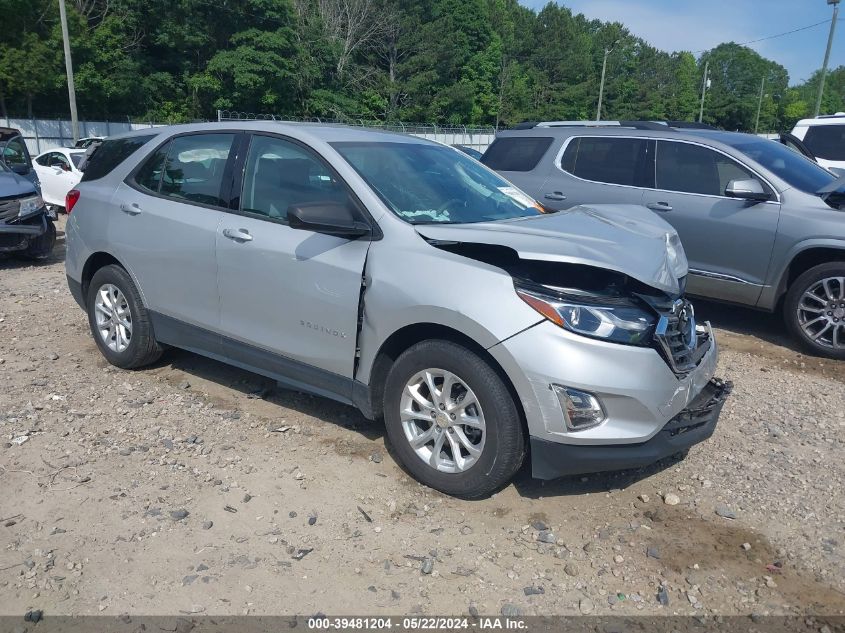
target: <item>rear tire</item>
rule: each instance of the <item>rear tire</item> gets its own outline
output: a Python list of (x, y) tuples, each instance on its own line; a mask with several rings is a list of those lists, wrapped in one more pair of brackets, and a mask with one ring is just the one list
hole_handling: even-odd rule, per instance
[(525, 454), (525, 439), (519, 410), (509, 389), (498, 373), (483, 359), (466, 347), (444, 340), (429, 340), (416, 344), (401, 354), (389, 371), (385, 386), (384, 413), (387, 435), (394, 453), (407, 471), (423, 484), (453, 496), (470, 499), (487, 496), (509, 482), (521, 465)]
[(158, 360), (164, 350), (155, 339), (149, 314), (131, 277), (123, 268), (117, 265), (109, 265), (97, 270), (89, 285), (86, 303), (90, 328), (96, 344), (109, 363), (124, 369), (140, 368)]
[(845, 262), (832, 262), (813, 267), (798, 277), (789, 288), (784, 301), (783, 313), (786, 324), (792, 336), (810, 353), (840, 360), (845, 360)]

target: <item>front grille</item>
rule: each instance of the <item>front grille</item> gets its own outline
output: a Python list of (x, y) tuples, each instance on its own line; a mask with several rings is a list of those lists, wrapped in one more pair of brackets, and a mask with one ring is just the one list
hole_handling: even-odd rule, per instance
[(684, 299), (678, 299), (672, 306), (670, 311), (661, 315), (655, 333), (658, 349), (672, 370), (678, 375), (686, 375), (696, 367), (711, 345), (710, 334), (708, 329), (697, 326), (695, 320), (693, 307), (691, 303)]
[(20, 206), (18, 199), (6, 199), (4, 200), (0, 200), (0, 221), (17, 218), (19, 212)]

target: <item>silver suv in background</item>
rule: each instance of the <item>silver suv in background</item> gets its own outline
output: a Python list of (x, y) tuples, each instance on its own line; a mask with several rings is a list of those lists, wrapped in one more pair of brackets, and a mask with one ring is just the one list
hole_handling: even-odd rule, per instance
[(481, 160), (551, 209), (560, 210), (591, 203), (644, 205), (671, 224), (679, 234), (691, 267), (685, 289), (691, 294), (772, 311), (780, 309), (792, 335), (813, 353), (845, 360), (845, 188), (834, 174), (784, 145), (751, 135), (707, 129), (685, 129), (649, 122), (630, 122), (598, 125), (563, 122), (527, 125), (499, 133)]
[(106, 140), (89, 157), (80, 186), (69, 194), (66, 269), (70, 291), (87, 313), (93, 338), (108, 362), (127, 369), (155, 363), (166, 345), (178, 346), (274, 378), (282, 384), (354, 405), (369, 419), (384, 418), (390, 445), (399, 462), (421, 482), (452, 495), (484, 496), (510, 480), (529, 451), (534, 475), (540, 477), (637, 467), (682, 451), (712, 435), (730, 385), (713, 379), (718, 352), (709, 326), (697, 324), (681, 289), (688, 267), (675, 230), (644, 208), (623, 205), (583, 207), (564, 214), (550, 214), (504, 179), (456, 149), (407, 136), (339, 127), (258, 122), (190, 125), (134, 133)]

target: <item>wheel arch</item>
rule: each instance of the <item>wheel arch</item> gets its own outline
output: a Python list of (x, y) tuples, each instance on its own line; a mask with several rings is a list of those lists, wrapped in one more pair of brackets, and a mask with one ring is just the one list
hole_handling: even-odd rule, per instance
[(845, 262), (845, 241), (834, 242), (826, 241), (821, 243), (806, 244), (803, 248), (797, 247), (789, 258), (789, 262), (781, 273), (776, 292), (770, 307), (774, 309), (782, 302), (791, 285), (801, 274), (814, 267), (822, 264), (834, 262)]
[(437, 339), (449, 341), (466, 347), (483, 359), (499, 375), (512, 397), (519, 413), (520, 422), (527, 439), (528, 429), (523, 404), (512, 381), (500, 363), (479, 343), (463, 332), (449, 326), (430, 322), (420, 322), (407, 325), (398, 329), (385, 339), (376, 353), (368, 376), (369, 396), (371, 409), (375, 416), (380, 418), (383, 414), (384, 388), (388, 373), (393, 364), (401, 354), (415, 344), (427, 340)]
[(148, 304), (142, 288), (133, 272), (121, 261), (116, 257), (110, 253), (105, 251), (96, 251), (89, 256), (83, 266), (80, 280), (83, 299), (87, 298), (91, 280), (98, 270), (109, 265), (117, 265), (129, 274), (145, 306)]

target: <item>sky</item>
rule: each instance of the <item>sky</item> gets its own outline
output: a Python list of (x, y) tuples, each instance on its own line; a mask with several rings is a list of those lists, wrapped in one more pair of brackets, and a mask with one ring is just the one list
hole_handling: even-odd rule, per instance
[[(698, 53), (724, 42), (744, 43), (811, 25), (831, 18), (832, 8), (823, 0), (557, 0), (563, 5), (592, 19), (621, 22), (628, 30), (656, 47), (667, 51), (688, 50)], [(762, 55), (779, 63), (788, 69), (791, 85), (801, 83), (822, 65), (830, 22), (799, 32), (747, 45)], [(840, 17), (829, 64), (830, 69), (845, 64), (845, 2), (840, 8)], [(519, 0), (523, 5), (538, 10), (547, 4), (547, 0)]]

